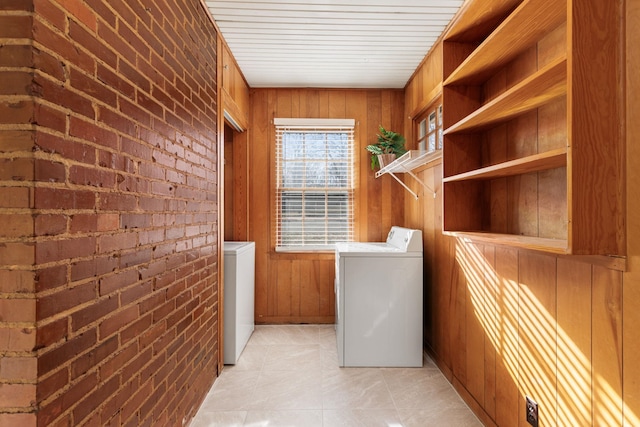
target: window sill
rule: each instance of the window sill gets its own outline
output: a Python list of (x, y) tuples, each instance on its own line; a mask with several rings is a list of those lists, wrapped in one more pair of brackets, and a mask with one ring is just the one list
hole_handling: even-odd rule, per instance
[(275, 250), (276, 253), (311, 253), (327, 253), (327, 254), (335, 252), (335, 245), (320, 245), (318, 246), (303, 246), (281, 247), (276, 247)]

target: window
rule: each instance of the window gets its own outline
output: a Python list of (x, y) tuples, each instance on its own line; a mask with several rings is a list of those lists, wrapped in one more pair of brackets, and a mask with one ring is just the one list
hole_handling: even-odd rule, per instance
[(353, 172), (354, 120), (304, 119), (275, 119), (276, 133), (276, 250), (285, 251), (332, 250), (335, 242), (352, 240), (353, 232), (353, 209), (354, 187)]
[(433, 105), (428, 108), (420, 115), (416, 121), (416, 125), (417, 127), (415, 135), (417, 135), (416, 145), (419, 150), (430, 152), (442, 149), (443, 134), (442, 117), (442, 106), (441, 104), (437, 106)]

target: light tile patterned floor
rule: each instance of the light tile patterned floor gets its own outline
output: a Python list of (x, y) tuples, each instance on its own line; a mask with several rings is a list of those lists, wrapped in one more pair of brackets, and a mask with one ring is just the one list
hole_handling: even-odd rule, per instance
[(190, 427), (338, 427), (383, 427), (474, 427), (482, 425), (457, 394), (435, 365), (427, 358), (423, 368), (338, 368), (334, 329), (332, 325), (257, 326), (236, 366), (226, 366), (205, 399)]

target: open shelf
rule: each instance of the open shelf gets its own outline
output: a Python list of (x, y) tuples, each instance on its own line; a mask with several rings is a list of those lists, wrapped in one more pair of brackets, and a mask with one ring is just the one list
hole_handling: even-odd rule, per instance
[(477, 179), (489, 179), (535, 172), (559, 167), (563, 167), (567, 165), (567, 149), (558, 149), (547, 152), (517, 159), (486, 167), (444, 178), (442, 182), (451, 182)]
[(443, 234), (456, 237), (456, 238), (474, 241), (481, 241), (486, 243), (506, 245), (523, 248), (543, 251), (561, 254), (566, 254), (571, 252), (567, 240), (514, 235), (476, 231), (445, 231)]
[(566, 20), (567, 12), (566, 2), (555, 0), (525, 0), (513, 13), (474, 50), (459, 67), (452, 72), (445, 81), (445, 85), (459, 84), (476, 85), (486, 80), (489, 74), (512, 59), (519, 54), (527, 47), (532, 45), (542, 37), (549, 29), (557, 26)]
[(376, 172), (375, 177), (378, 178), (388, 173), (418, 200), (418, 195), (394, 174), (399, 173), (406, 173), (410, 175), (424, 187), (433, 193), (434, 197), (436, 196), (436, 192), (428, 186), (416, 175), (412, 172), (417, 168), (438, 159), (442, 157), (442, 151), (440, 150), (429, 152), (418, 150), (410, 150), (383, 168)]
[(544, 105), (561, 96), (566, 95), (567, 89), (567, 71), (566, 56), (552, 62), (488, 103), (478, 109), (444, 131), (444, 135), (466, 132), (482, 128), (495, 123), (509, 119)]

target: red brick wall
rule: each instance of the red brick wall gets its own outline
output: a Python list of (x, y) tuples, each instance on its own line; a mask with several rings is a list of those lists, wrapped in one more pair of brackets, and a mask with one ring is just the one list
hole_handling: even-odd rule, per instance
[(27, 7), (24, 0), (10, 0), (1, 5), (0, 13), (0, 68), (0, 97), (0, 213), (0, 252), (0, 425), (130, 425), (184, 425), (193, 415), (217, 374), (217, 323), (216, 34), (199, 0), (39, 0)]
[(33, 79), (33, 58), (31, 45), (32, 31), (31, 5), (26, 0), (0, 3), (0, 9), (11, 9), (6, 11), (0, 11), (0, 408), (0, 426), (31, 426), (36, 424), (35, 408), (37, 376), (36, 337), (35, 260), (33, 201), (36, 161), (33, 150), (36, 134), (30, 124), (35, 114), (35, 104), (31, 95), (32, 89), (30, 83)]

